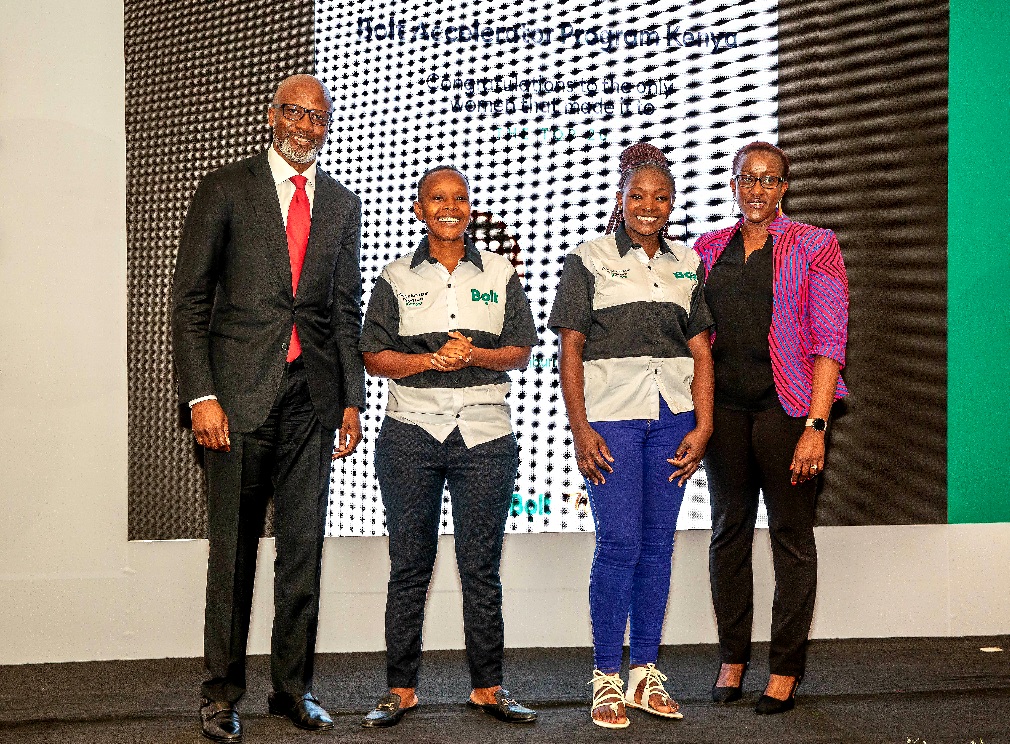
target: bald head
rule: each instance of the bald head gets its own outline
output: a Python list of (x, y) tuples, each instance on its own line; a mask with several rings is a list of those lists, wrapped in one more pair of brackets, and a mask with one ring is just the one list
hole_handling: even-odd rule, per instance
[(306, 74), (298, 74), (287, 77), (279, 84), (273, 98), (273, 104), (282, 104), (288, 102), (288, 98), (304, 95), (320, 96), (325, 100), (328, 107), (332, 107), (332, 97), (327, 87), (316, 77)]

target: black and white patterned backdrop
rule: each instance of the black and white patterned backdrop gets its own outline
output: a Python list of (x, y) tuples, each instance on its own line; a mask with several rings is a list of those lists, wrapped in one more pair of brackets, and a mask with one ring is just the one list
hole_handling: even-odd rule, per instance
[[(363, 275), (366, 297), (384, 263), (412, 251), (423, 233), (410, 208), (418, 176), (434, 165), (451, 162), (470, 177), (474, 207), (511, 239), (493, 241), (515, 251), (542, 338), (526, 371), (514, 372), (510, 402), (522, 457), (509, 531), (530, 532), (593, 529), (576, 467), (558, 382), (556, 339), (545, 326), (565, 253), (603, 230), (615, 200), (619, 153), (630, 144), (647, 139), (667, 153), (678, 185), (670, 233), (689, 242), (704, 231), (727, 224), (735, 214), (728, 185), (730, 158), (739, 146), (754, 139), (777, 140), (777, 9), (772, 0), (727, 4), (718, 0), (696, 0), (676, 6), (620, 2), (585, 3), (469, 2), (440, 6), (415, 1), (316, 0), (316, 72), (332, 89), (337, 108), (322, 166), (363, 198)], [(334, 471), (328, 529), (332, 535), (374, 535), (383, 533), (383, 510), (372, 467), (373, 446), (385, 401), (385, 382), (369, 378), (364, 443), (353, 456)], [(711, 525), (703, 471), (691, 481), (678, 526), (682, 529)], [(452, 531), (448, 500), (443, 507), (443, 530)]]
[[(383, 262), (410, 249), (419, 232), (407, 211), (416, 176), (434, 162), (454, 161), (472, 176), (483, 239), (521, 260), (526, 284), (542, 324), (564, 252), (603, 228), (613, 197), (618, 152), (628, 143), (647, 137), (668, 152), (678, 176), (677, 230), (689, 237), (732, 219), (726, 184), (731, 151), (753, 135), (777, 139), (794, 158), (786, 209), (793, 218), (831, 228), (839, 235), (849, 275), (851, 308), (846, 376), (852, 395), (836, 409), (818, 513), (822, 526), (946, 523), (946, 182), (948, 9), (944, 0), (898, 0), (888, 3), (812, 0), (725, 4), (553, 6), (453, 5), (434, 10), (421, 5), (301, 0), (125, 1), (126, 72), (129, 443), (129, 539), (180, 539), (205, 537), (206, 509), (199, 455), (177, 407), (168, 329), (171, 279), (182, 220), (197, 182), (208, 171), (267, 147), (266, 106), (278, 81), (290, 73), (319, 71), (335, 90), (339, 117), (324, 165), (360, 193), (365, 203), (366, 292)], [(512, 402), (524, 452), (512, 532), (592, 528), (591, 518), (564, 496), (580, 492), (556, 385), (554, 338), (546, 331), (529, 370), (516, 375)], [(382, 512), (370, 468), (370, 440), (335, 479), (327, 531), (332, 535), (382, 534)], [(691, 484), (679, 526), (706, 526), (709, 506), (702, 476)], [(373, 438), (384, 401), (383, 384), (372, 381), (366, 427)], [(655, 111), (624, 113), (621, 97), (652, 104)], [(547, 91), (537, 80), (564, 78), (565, 91)], [(592, 24), (633, 34), (602, 37)], [(545, 108), (523, 113), (524, 94)], [(649, 95), (648, 80), (665, 87)], [(613, 114), (596, 105), (612, 100)]]

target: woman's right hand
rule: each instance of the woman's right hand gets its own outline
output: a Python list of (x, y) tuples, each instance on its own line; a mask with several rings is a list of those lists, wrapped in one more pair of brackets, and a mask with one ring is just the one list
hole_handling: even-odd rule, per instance
[(604, 471), (611, 474), (613, 470), (610, 464), (615, 462), (604, 438), (587, 424), (572, 430), (578, 468), (581, 474), (593, 485), (600, 485), (605, 483)]

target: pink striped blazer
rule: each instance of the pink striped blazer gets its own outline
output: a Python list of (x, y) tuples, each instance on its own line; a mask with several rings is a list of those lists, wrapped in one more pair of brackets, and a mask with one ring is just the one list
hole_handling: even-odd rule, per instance
[[(774, 382), (782, 406), (790, 416), (806, 416), (809, 411), (812, 390), (813, 356), (829, 357), (844, 367), (848, 317), (848, 288), (846, 272), (838, 242), (832, 231), (793, 221), (781, 213), (767, 228), (773, 239), (773, 309), (769, 340)], [(742, 219), (733, 226), (704, 234), (695, 241), (694, 248), (702, 259), (707, 275), (742, 223)], [(835, 393), (836, 400), (849, 394), (840, 376)]]

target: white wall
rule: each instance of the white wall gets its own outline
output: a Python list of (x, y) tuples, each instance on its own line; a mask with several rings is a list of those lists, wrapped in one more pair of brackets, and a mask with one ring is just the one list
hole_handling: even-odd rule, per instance
[[(200, 655), (206, 544), (202, 541), (127, 543), (127, 443), (125, 171), (123, 11), (121, 0), (43, 3), (0, 0), (0, 311), (0, 639), (0, 663), (13, 663)], [(1010, 634), (1010, 524), (819, 529), (821, 586), (813, 632), (816, 637), (927, 636)], [(509, 536), (504, 559), (507, 641), (512, 646), (588, 645), (587, 591), (592, 535)], [(320, 651), (381, 650), (386, 570), (384, 538), (341, 538), (327, 540)], [(707, 532), (680, 533), (664, 641), (672, 644), (715, 641), (707, 578)], [(459, 591), (452, 564), (451, 539), (446, 537), (429, 605), (426, 647), (462, 646)], [(758, 611), (755, 636), (767, 639), (771, 584), (766, 532), (757, 538)], [(269, 571), (262, 571), (250, 650), (266, 652), (269, 626)]]

